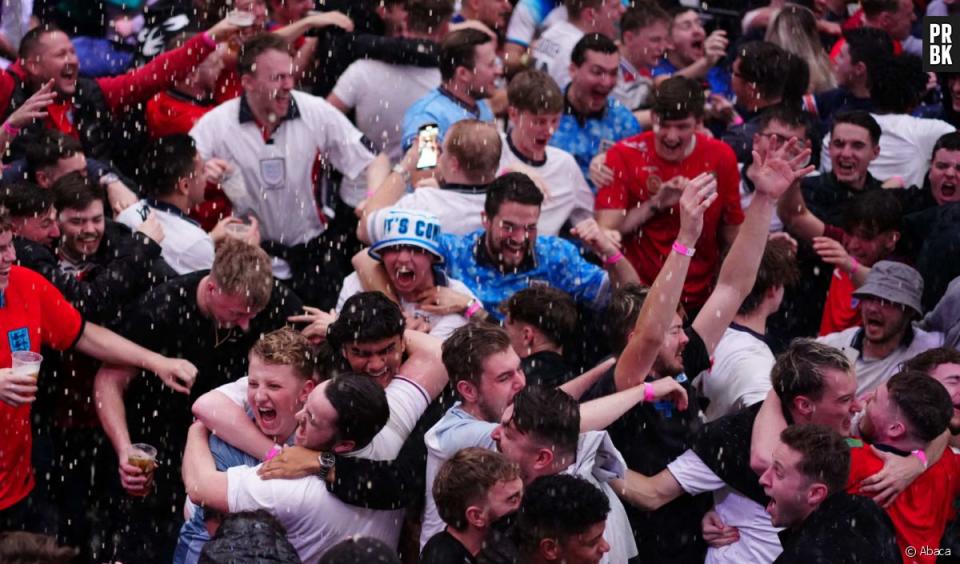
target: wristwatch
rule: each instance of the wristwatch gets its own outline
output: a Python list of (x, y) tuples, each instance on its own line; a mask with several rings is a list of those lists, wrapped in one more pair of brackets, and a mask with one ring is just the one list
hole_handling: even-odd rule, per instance
[(333, 453), (327, 452), (321, 452), (318, 457), (320, 467), (319, 476), (325, 481), (331, 470), (335, 467), (336, 457)]
[(410, 186), (412, 181), (411, 174), (402, 163), (397, 163), (392, 169), (393, 172), (400, 174), (403, 180), (405, 186)]

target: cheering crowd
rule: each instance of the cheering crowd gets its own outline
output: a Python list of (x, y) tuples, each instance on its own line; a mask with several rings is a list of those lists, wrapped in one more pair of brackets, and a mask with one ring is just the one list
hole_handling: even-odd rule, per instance
[(0, 148), (0, 477), (0, 562), (565, 564), (946, 563), (960, 554), (955, 502), (960, 492), (960, 310), (960, 74), (923, 72), (921, 17), (960, 14), (953, 0), (779, 0), (705, 3), (667, 0), (36, 0), (1, 3)]

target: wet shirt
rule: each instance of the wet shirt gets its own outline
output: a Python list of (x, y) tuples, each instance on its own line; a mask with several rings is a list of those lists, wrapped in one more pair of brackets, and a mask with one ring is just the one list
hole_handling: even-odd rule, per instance
[(476, 560), (466, 547), (445, 530), (431, 537), (425, 546), (422, 552), (420, 560), (420, 564), (475, 564)]

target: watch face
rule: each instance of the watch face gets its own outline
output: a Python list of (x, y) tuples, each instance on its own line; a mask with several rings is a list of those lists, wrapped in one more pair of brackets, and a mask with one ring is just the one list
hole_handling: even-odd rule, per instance
[(329, 468), (335, 465), (336, 458), (334, 454), (328, 452), (324, 452), (319, 455), (319, 460), (322, 468)]

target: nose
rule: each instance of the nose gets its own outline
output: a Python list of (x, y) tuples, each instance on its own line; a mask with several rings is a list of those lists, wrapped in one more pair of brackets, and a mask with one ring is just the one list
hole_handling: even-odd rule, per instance
[(760, 477), (759, 483), (762, 487), (767, 488), (772, 485), (769, 476), (770, 476), (771, 468), (767, 468)]
[(60, 230), (57, 222), (52, 222), (50, 227), (48, 231), (48, 235), (52, 238), (56, 238), (60, 236)]
[(245, 332), (249, 330), (250, 323), (252, 319), (252, 316), (244, 316), (237, 320), (236, 325), (241, 328)]
[(254, 394), (254, 400), (257, 404), (263, 401), (267, 398), (266, 397), (265, 391), (263, 386), (258, 386)]
[[(855, 397), (851, 404), (850, 409), (850, 413), (853, 414), (859, 413), (863, 408), (863, 404), (861, 399)], [(872, 395), (871, 397), (870, 399), (872, 399)]]
[(501, 428), (502, 427), (498, 426), (491, 432), (491, 437), (495, 442), (499, 443), (501, 439), (502, 434), (501, 433)]
[(382, 370), (385, 364), (384, 357), (380, 355), (373, 355), (367, 360), (366, 367), (368, 372), (374, 373), (378, 372)]
[(601, 555), (610, 552), (610, 546), (608, 542), (607, 542), (605, 538), (601, 538), (598, 545), (598, 549)]

